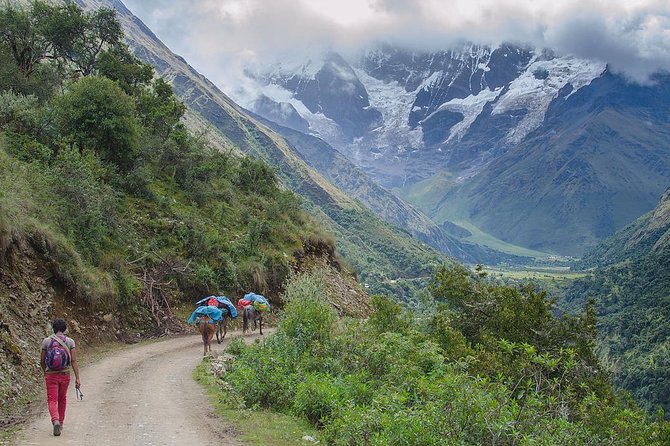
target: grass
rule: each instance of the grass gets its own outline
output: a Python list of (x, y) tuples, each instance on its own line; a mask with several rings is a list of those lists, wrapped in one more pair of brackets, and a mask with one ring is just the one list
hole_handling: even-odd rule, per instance
[(499, 267), (485, 267), (485, 271), (490, 275), (496, 277), (508, 278), (518, 280), (525, 280), (530, 279), (543, 281), (545, 280), (568, 281), (588, 276), (588, 273), (571, 271), (568, 267), (540, 267), (509, 268)]
[(470, 222), (462, 220), (454, 220), (453, 223), (466, 229), (472, 233), (472, 235), (464, 239), (466, 240), (502, 252), (513, 255), (531, 257), (538, 259), (543, 259), (551, 256), (551, 254), (545, 252), (534, 250), (509, 243), (499, 239), (490, 234), (483, 231)]
[(229, 424), (233, 426), (237, 434), (237, 438), (246, 445), (255, 446), (289, 446), (314, 444), (314, 442), (303, 440), (306, 435), (318, 440), (317, 431), (307, 422), (288, 415), (261, 409), (256, 410), (240, 409), (232, 409), (226, 401), (226, 391), (219, 386), (218, 379), (209, 373), (207, 362), (203, 361), (196, 368), (193, 375), (195, 380), (204, 387), (217, 414)]
[(435, 210), (439, 208), (440, 202), (445, 195), (454, 184), (456, 180), (455, 176), (451, 173), (446, 171), (440, 171), (431, 177), (405, 188), (396, 188), (392, 190), (404, 199), (415, 205), (429, 215)]
[(18, 426), (12, 426), (7, 428), (0, 428), (0, 445), (10, 445), (16, 437), (21, 428)]

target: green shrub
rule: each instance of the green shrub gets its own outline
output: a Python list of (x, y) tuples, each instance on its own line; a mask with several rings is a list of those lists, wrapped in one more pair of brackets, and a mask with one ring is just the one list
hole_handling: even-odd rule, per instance
[(384, 296), (374, 294), (371, 298), (372, 312), (370, 319), (370, 324), (373, 329), (379, 333), (391, 332), (402, 333), (408, 332), (413, 316), (404, 310), (399, 304)]
[(8, 129), (18, 133), (34, 133), (39, 119), (38, 114), (38, 101), (36, 97), (31, 95), (25, 96), (9, 91), (0, 92), (0, 129)]
[(308, 374), (303, 381), (298, 384), (296, 394), (293, 403), (293, 409), (295, 413), (304, 417), (316, 426), (322, 426), (344, 402), (344, 389), (342, 385), (338, 385), (332, 378), (327, 375), (315, 374)]
[(138, 152), (139, 142), (139, 124), (134, 112), (135, 108), (134, 101), (112, 80), (101, 77), (86, 77), (73, 84), (65, 94), (57, 100), (56, 108), (62, 133), (80, 147), (96, 151), (102, 159), (114, 165), (124, 172), (130, 171)]
[[(423, 445), (536, 444), (540, 445), (639, 444), (660, 445), (667, 441), (670, 424), (652, 420), (631, 403), (610, 398), (607, 392), (588, 390), (602, 378), (587, 376), (589, 368), (576, 349), (565, 348), (547, 352), (534, 345), (495, 338), (493, 330), (486, 331), (480, 344), (468, 346), (464, 335), (451, 324), (451, 312), (441, 309), (429, 323), (426, 332), (411, 329), (401, 322), (406, 315), (382, 297), (374, 298), (375, 315), (366, 321), (346, 321), (336, 324), (331, 321), (326, 305), (321, 299), (322, 285), (317, 275), (293, 277), (286, 287), (285, 297), (288, 302), (277, 334), (256, 345), (246, 346), (224, 378), (233, 391), (243, 395), (247, 407), (259, 406), (296, 414), (322, 429), (326, 443), (333, 445)], [(486, 286), (492, 292), (504, 297), (505, 292)]]
[(301, 275), (288, 284), (283, 295), (284, 299), (287, 303), (282, 314), (281, 324), (279, 329), (280, 333), (294, 340), (301, 349), (306, 350), (316, 344), (329, 342), (333, 330), (335, 321), (335, 313), (331, 306), (325, 301), (325, 291), (319, 279), (310, 275)]

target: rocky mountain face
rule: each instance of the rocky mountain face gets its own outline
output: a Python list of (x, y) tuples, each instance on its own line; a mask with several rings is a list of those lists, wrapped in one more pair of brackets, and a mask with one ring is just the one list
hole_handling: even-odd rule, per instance
[[(581, 255), (585, 249), (654, 207), (656, 198), (670, 181), (670, 158), (668, 150), (670, 80), (660, 75), (647, 86), (631, 84), (600, 63), (554, 54), (550, 51), (507, 44), (494, 48), (468, 44), (446, 51), (419, 54), (382, 44), (348, 60), (331, 54), (320, 60), (274, 64), (262, 74), (253, 74), (263, 95), (285, 107), (293, 107), (309, 125), (309, 132), (324, 139), (369, 174), (383, 187), (399, 189), (402, 196), (420, 207), (439, 225), (463, 220), (500, 239), (532, 249), (568, 255)], [(349, 95), (328, 93), (333, 85), (348, 86)], [(353, 129), (346, 119), (358, 117), (359, 126)], [(259, 107), (254, 111), (273, 121), (273, 117)], [(322, 71), (330, 74), (329, 82), (319, 82)], [(418, 183), (423, 194), (418, 196), (411, 190)], [(450, 176), (450, 182), (436, 181)]]
[(352, 197), (362, 202), (378, 216), (409, 232), (412, 236), (455, 258), (468, 262), (482, 262), (497, 263), (501, 261), (509, 261), (522, 262), (526, 259), (490, 249), (474, 244), (459, 241), (458, 236), (449, 228), (440, 227), (421, 211), (405, 202), (373, 181), (369, 176), (326, 142), (318, 138), (259, 117), (267, 125), (282, 135), (296, 152), (313, 168)]
[[(352, 67), (339, 55), (335, 53), (327, 53), (322, 60), (316, 62), (310, 61), (306, 66), (302, 66), (299, 72), (287, 73), (282, 65), (278, 65), (275, 70), (263, 75), (261, 79), (267, 83), (277, 85), (293, 93), (294, 97), (298, 100), (313, 114), (320, 114), (336, 123), (345, 137), (349, 139), (362, 136), (381, 124), (381, 113), (370, 106), (368, 92), (357, 76)], [(263, 110), (256, 109), (260, 114)]]

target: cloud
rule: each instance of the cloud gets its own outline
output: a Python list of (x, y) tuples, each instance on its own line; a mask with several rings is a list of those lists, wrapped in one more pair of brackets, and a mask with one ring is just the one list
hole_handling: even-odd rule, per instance
[(638, 82), (647, 82), (650, 75), (658, 71), (670, 71), (670, 3), (666, 0), (452, 0), (448, 2), (440, 0), (239, 0), (125, 0), (126, 5), (137, 15), (169, 46), (220, 85), (240, 81), (230, 76), (249, 64), (270, 62), (329, 49), (348, 53), (379, 41), (388, 41), (411, 49), (428, 51), (445, 49), (464, 40), (493, 45), (502, 42), (518, 42), (552, 49), (558, 52), (605, 62), (613, 69)]

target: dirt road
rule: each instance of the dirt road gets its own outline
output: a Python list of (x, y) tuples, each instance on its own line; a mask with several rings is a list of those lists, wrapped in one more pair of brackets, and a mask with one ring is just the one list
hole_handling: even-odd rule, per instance
[[(202, 358), (202, 341), (198, 335), (175, 338), (122, 350), (82, 369), (81, 373), (83, 401), (75, 400), (74, 375), (69, 389), (67, 412), (61, 437), (52, 436), (50, 419), (46, 410), (41, 414), (19, 434), (15, 444), (22, 445), (182, 445), (186, 444), (230, 446), (240, 444), (235, 440), (233, 427), (214, 415), (204, 391), (192, 378), (192, 372)], [(223, 345), (213, 344), (213, 352), (221, 351), (231, 337), (230, 332)], [(244, 337), (250, 342), (255, 336)]]

